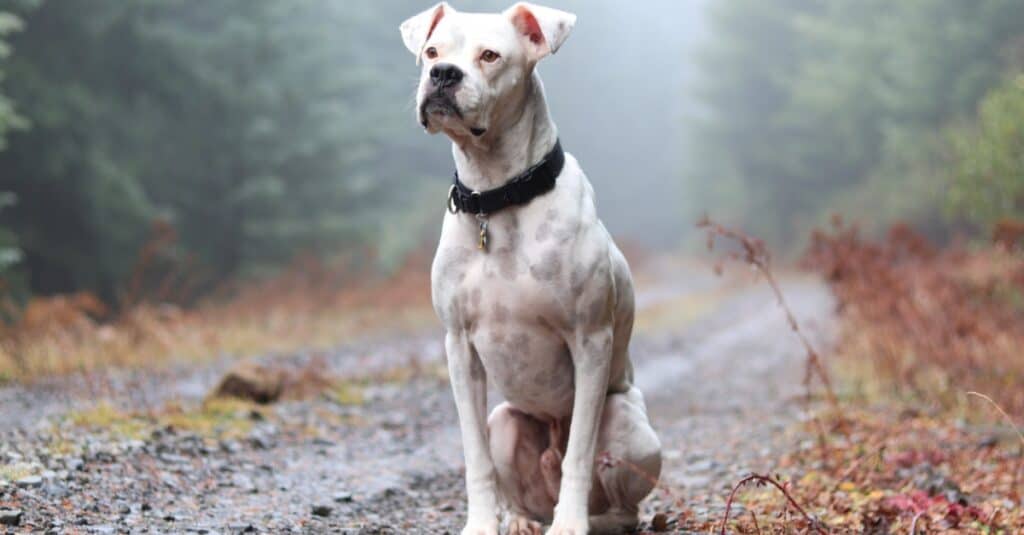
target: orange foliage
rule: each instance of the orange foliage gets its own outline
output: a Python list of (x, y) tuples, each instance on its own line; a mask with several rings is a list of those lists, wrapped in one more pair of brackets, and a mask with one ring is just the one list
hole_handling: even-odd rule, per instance
[(1024, 247), (1024, 221), (1020, 221), (1011, 219), (1004, 219), (997, 222), (993, 227), (992, 242), (996, 245), (1012, 250), (1012, 249)]
[(839, 357), (856, 364), (870, 362), (871, 374), (894, 385), (901, 392), (938, 400), (948, 406), (962, 402), (965, 390), (986, 392), (1014, 414), (1024, 414), (1024, 361), (1021, 357), (1024, 346), (1024, 258), (1000, 247), (970, 252), (956, 247), (939, 251), (907, 226), (894, 226), (883, 241), (873, 242), (861, 238), (856, 227), (846, 226), (837, 219), (832, 232), (815, 232), (804, 262), (825, 276), (838, 300), (843, 327), (838, 349)]
[[(279, 275), (262, 281), (235, 284), (188, 308), (143, 296), (141, 277), (133, 277), (131, 294), (119, 312), (113, 314), (95, 296), (85, 293), (31, 300), (16, 324), (0, 329), (0, 376), (24, 380), (51, 374), (98, 370), (113, 366), (150, 366), (175, 360), (205, 359), (225, 355), (247, 355), (330, 348), (358, 336), (385, 329), (420, 328), (433, 318), (429, 305), (429, 260), (425, 253), (411, 255), (397, 272), (389, 276), (353, 268), (351, 261), (330, 265), (311, 258), (300, 259)], [(165, 285), (158, 295), (174, 294)]]

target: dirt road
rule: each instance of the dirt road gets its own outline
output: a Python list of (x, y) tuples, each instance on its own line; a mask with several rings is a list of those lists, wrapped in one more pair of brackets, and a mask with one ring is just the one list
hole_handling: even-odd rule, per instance
[[(114, 407), (141, 409), (175, 403), (187, 408), (196, 404), (230, 363), (179, 367), (158, 373), (120, 374), (100, 387), (86, 380), (64, 380), (38, 386), (0, 388), (0, 523), (7, 517), (11, 530), (62, 533), (240, 533), (244, 532), (457, 533), (463, 518), (462, 458), (453, 403), (442, 373), (440, 332), (432, 328), (421, 334), (364, 341), (325, 356), (331, 374), (379, 379), (359, 386), (357, 400), (336, 393), (313, 400), (284, 402), (246, 416), (239, 427), (234, 415), (210, 425), (214, 433), (236, 425), (241, 432), (213, 434), (163, 423), (149, 427), (114, 417), (108, 425), (96, 420), (105, 413), (89, 408), (88, 399), (101, 390)], [(666, 450), (663, 483), (698, 516), (720, 517), (727, 488), (750, 470), (770, 470), (773, 451), (800, 447), (804, 437), (792, 431), (799, 416), (803, 354), (764, 285), (719, 281), (701, 269), (666, 261), (654, 263), (638, 280), (638, 326), (632, 347), (637, 382), (646, 395), (652, 419)], [(797, 315), (815, 340), (827, 342), (832, 304), (825, 287), (810, 279), (788, 278), (782, 286)], [(672, 498), (662, 492), (645, 501), (643, 518), (673, 507)], [(275, 357), (301, 364), (311, 356)]]

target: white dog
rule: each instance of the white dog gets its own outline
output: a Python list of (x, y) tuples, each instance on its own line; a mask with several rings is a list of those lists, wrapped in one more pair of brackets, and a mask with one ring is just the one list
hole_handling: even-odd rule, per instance
[[(573, 28), (575, 15), (522, 2), (499, 14), (460, 13), (442, 2), (400, 25), (404, 44), (424, 63), (417, 95), (418, 120), (431, 133), (443, 132), (452, 139), (457, 173), (432, 270), (433, 306), (447, 330), (445, 345), (465, 453), (468, 517), (463, 535), (497, 534), (499, 498), (505, 506), (508, 533), (540, 534), (541, 522), (552, 524), (547, 534), (563, 535), (626, 530), (636, 527), (639, 502), (652, 490), (661, 468), (660, 442), (649, 424), (642, 395), (632, 384), (632, 366), (627, 352), (634, 315), (634, 297), (629, 266), (595, 213), (593, 189), (574, 157), (562, 153), (535, 67), (538, 61), (559, 49)], [(488, 376), (506, 398), (485, 420)]]

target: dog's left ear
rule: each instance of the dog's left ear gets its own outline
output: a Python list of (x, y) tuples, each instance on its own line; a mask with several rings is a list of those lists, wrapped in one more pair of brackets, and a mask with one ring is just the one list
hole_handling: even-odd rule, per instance
[(400, 31), (405, 45), (417, 58), (417, 64), (427, 41), (443, 17), (455, 11), (447, 3), (442, 1), (434, 6), (408, 19), (400, 25)]
[(531, 61), (535, 62), (550, 54), (555, 54), (567, 38), (574, 26), (577, 18), (575, 14), (551, 8), (536, 5), (524, 2), (520, 2), (505, 11), (504, 15), (509, 18), (523, 40)]

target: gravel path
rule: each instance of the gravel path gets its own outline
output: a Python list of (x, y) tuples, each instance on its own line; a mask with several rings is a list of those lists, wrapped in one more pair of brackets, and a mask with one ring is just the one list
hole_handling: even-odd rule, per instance
[[(360, 388), (361, 403), (347, 403), (333, 397), (279, 403), (263, 411), (234, 417), (226, 424), (241, 431), (220, 435), (160, 424), (139, 429), (86, 430), (71, 417), (101, 391), (116, 404), (138, 409), (174, 403), (193, 407), (230, 364), (227, 360), (201, 367), (185, 366), (142, 374), (124, 374), (99, 386), (81, 379), (0, 390), (0, 523), (8, 522), (14, 532), (83, 533), (457, 533), (464, 515), (461, 450), (453, 402), (439, 368), (442, 352), (440, 333), (434, 331), (402, 338), (365, 341), (324, 356), (330, 372), (339, 376), (382, 377), (415, 368), (397, 380), (380, 380)], [(658, 493), (645, 502), (643, 519), (672, 508), (673, 499), (682, 499), (696, 516), (720, 517), (726, 489), (750, 470), (769, 470), (773, 452), (800, 447), (804, 438), (791, 431), (798, 420), (802, 353), (764, 285), (724, 283), (695, 270), (686, 282), (658, 285), (658, 279), (678, 281), (679, 266), (665, 264), (640, 280), (638, 300), (644, 310), (658, 310), (663, 319), (637, 331), (632, 349), (639, 385), (647, 396), (651, 417), (666, 449), (663, 481), (675, 494)], [(832, 305), (826, 289), (810, 279), (792, 278), (783, 287), (797, 315), (815, 340), (827, 341)], [(687, 319), (667, 329), (663, 316), (673, 314)], [(275, 359), (300, 365), (312, 357), (300, 355)]]

